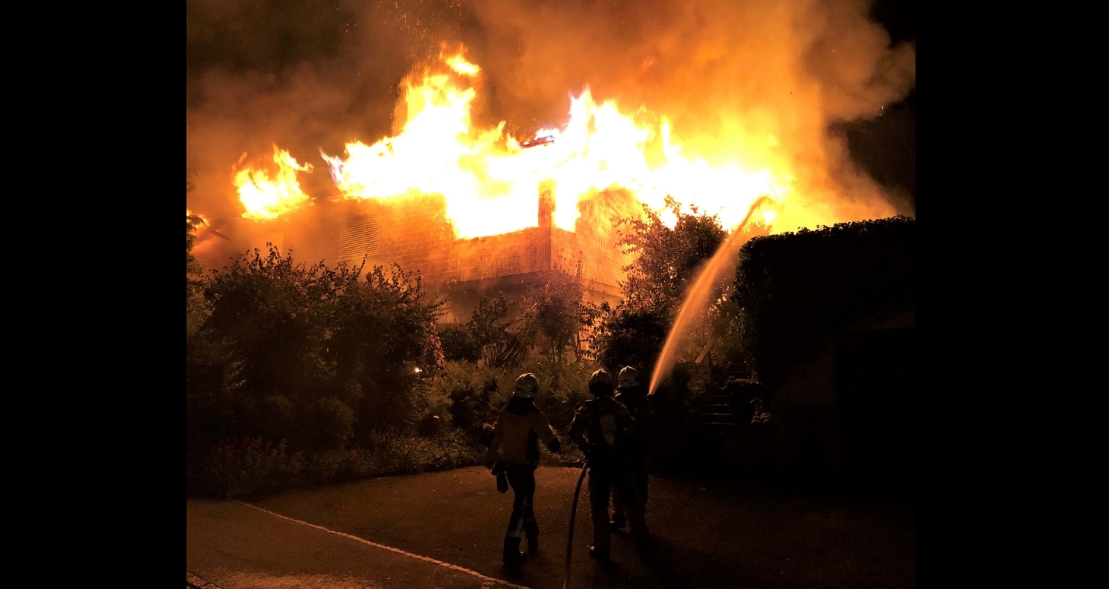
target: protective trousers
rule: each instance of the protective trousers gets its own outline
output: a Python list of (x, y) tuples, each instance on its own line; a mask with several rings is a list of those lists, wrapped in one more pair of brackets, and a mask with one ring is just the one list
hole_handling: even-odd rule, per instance
[(611, 533), (609, 525), (609, 502), (610, 492), (615, 490), (622, 502), (634, 538), (638, 541), (646, 540), (648, 533), (641, 508), (636, 498), (630, 468), (615, 466), (600, 465), (589, 467), (589, 489), (594, 541), (594, 552), (600, 556), (608, 556), (611, 548)]
[(539, 532), (533, 507), (533, 498), (536, 486), (534, 474), (536, 466), (522, 464), (509, 464), (506, 469), (506, 473), (509, 484), (515, 495), (514, 501), (507, 532), (504, 541), (504, 553), (503, 558), (505, 562), (511, 562), (519, 558), (519, 548), (522, 537), (526, 534), (529, 550), (533, 551), (537, 550), (537, 539)]
[[(640, 510), (645, 516), (648, 497), (649, 469), (645, 461), (631, 467), (631, 478), (636, 501)], [(626, 509), (615, 484), (612, 489), (612, 506), (613, 516), (612, 520), (617, 526), (622, 528), (626, 523)]]

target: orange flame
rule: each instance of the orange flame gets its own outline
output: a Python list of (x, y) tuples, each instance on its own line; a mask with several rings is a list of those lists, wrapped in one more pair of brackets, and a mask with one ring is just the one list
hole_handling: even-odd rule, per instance
[[(282, 150), (275, 145), (273, 159), (277, 166), (277, 174), (272, 178), (267, 170), (248, 166), (238, 169), (234, 176), (234, 183), (238, 191), (240, 200), (246, 209), (242, 216), (255, 219), (271, 219), (298, 208), (309, 202), (309, 198), (302, 190), (296, 176), (297, 172), (311, 172), (313, 168), (308, 162), (302, 165), (286, 150)], [(244, 153), (240, 163), (247, 157)]]
[(462, 75), (472, 77), (481, 72), (480, 67), (466, 60), (463, 54), (464, 49), (460, 49), (458, 53), (453, 55), (445, 55), (446, 49), (446, 44), (441, 44), (440, 60), (449, 66), (457, 73)]
[[(579, 214), (576, 203), (592, 194), (610, 188), (626, 188), (655, 210), (663, 209), (666, 195), (719, 216), (729, 228), (740, 221), (756, 198), (766, 195), (777, 200), (790, 190), (791, 176), (766, 169), (749, 169), (736, 160), (711, 165), (701, 157), (687, 157), (673, 137), (669, 121), (664, 117), (655, 121), (643, 111), (631, 115), (621, 110), (615, 101), (595, 102), (588, 87), (578, 97), (572, 97), (568, 123), (561, 129), (541, 129), (536, 136), (553, 136), (555, 140), (527, 150), (505, 130), (505, 121), (490, 129), (476, 129), (470, 117), (477, 90), (469, 83), (482, 70), (459, 54), (447, 56), (444, 50), (439, 59), (450, 68), (428, 67), (420, 75), (410, 75), (403, 83), (407, 117), (401, 133), (368, 146), (360, 142), (346, 144), (346, 158), (321, 154), (330, 166), (334, 180), (345, 198), (395, 198), (421, 193), (445, 196), (448, 216), (461, 239), (509, 232), (537, 225), (539, 182), (553, 180), (555, 201), (554, 225), (572, 231)], [(647, 150), (653, 143), (661, 148), (662, 160), (648, 164)], [(773, 218), (772, 211), (763, 218), (768, 224)]]
[[(440, 194), (447, 200), (447, 215), (461, 239), (506, 233), (538, 225), (538, 187), (545, 181), (554, 186), (553, 223), (558, 227), (573, 232), (579, 213), (578, 202), (606, 189), (625, 189), (654, 210), (663, 212), (664, 223), (674, 220), (664, 209), (666, 197), (715, 215), (729, 228), (738, 223), (755, 200), (766, 195), (779, 204), (792, 189), (793, 180), (783, 159), (766, 155), (779, 143), (772, 135), (760, 146), (739, 146), (756, 151), (767, 164), (755, 169), (738, 161), (736, 145), (720, 145), (717, 153), (686, 154), (668, 119), (644, 111), (627, 112), (612, 100), (596, 103), (588, 87), (572, 98), (567, 122), (559, 128), (541, 129), (535, 136), (540, 140), (523, 143), (505, 131), (505, 121), (487, 130), (475, 127), (470, 116), (482, 68), (466, 59), (463, 48), (452, 54), (443, 46), (437, 63), (407, 77), (402, 84), (406, 116), (401, 133), (369, 145), (357, 141), (346, 144), (344, 158), (321, 152), (343, 199), (393, 199), (419, 194)], [(236, 167), (233, 180), (248, 219), (272, 219), (310, 203), (297, 180), (297, 172), (312, 172), (312, 164), (302, 164), (275, 144), (273, 159), (277, 167), (250, 166)], [(775, 220), (776, 210), (764, 205), (761, 219), (767, 226)]]

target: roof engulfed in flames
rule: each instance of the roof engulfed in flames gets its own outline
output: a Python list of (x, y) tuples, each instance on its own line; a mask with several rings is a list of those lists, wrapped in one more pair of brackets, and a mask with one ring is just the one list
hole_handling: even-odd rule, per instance
[[(271, 219), (309, 203), (309, 197), (302, 191), (297, 176), (297, 172), (311, 172), (313, 168), (308, 162), (302, 165), (286, 151), (274, 145), (273, 160), (277, 166), (277, 172), (272, 178), (266, 168), (245, 166), (235, 172), (234, 181), (239, 193), (240, 200), (246, 209), (244, 217), (258, 219)], [(247, 157), (244, 153), (240, 163)]]
[[(568, 122), (560, 129), (542, 129), (535, 135), (544, 141), (521, 142), (505, 131), (505, 121), (490, 129), (476, 128), (471, 119), (471, 108), (478, 92), (474, 84), (482, 68), (466, 60), (461, 50), (408, 76), (402, 84), (407, 117), (401, 133), (369, 145), (357, 141), (347, 144), (345, 157), (321, 153), (339, 190), (339, 199), (396, 199), (418, 194), (441, 194), (447, 202), (447, 214), (460, 239), (501, 234), (537, 225), (539, 182), (553, 181), (555, 202), (554, 225), (573, 232), (579, 212), (577, 202), (611, 187), (626, 189), (654, 210), (663, 209), (666, 195), (706, 212), (719, 214), (721, 222), (729, 228), (741, 220), (752, 203), (762, 195), (778, 203), (789, 193), (792, 179), (787, 170), (747, 169), (738, 161), (709, 161), (684, 154), (666, 116), (654, 116), (642, 109), (633, 113), (623, 112), (614, 100), (596, 103), (588, 87), (571, 100)], [(275, 176), (264, 169), (245, 167), (236, 172), (235, 181), (247, 218), (270, 219), (312, 202), (297, 183), (297, 172), (311, 172), (311, 164), (300, 164), (288, 152), (274, 146)], [(762, 208), (763, 223), (771, 223), (774, 215), (773, 205)]]

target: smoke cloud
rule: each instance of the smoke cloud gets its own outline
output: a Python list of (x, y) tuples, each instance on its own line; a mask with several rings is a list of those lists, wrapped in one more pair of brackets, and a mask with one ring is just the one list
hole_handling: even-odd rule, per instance
[(231, 180), (233, 167), (245, 153), (251, 161), (271, 157), (274, 143), (316, 168), (300, 182), (315, 199), (337, 192), (319, 151), (340, 155), (347, 141), (371, 143), (394, 131), (399, 82), (414, 66), (438, 55), (441, 42), (466, 45), (468, 58), (484, 68), (474, 123), (491, 128), (503, 119), (514, 136), (527, 139), (539, 128), (565, 124), (571, 96), (588, 85), (598, 100), (615, 99), (626, 112), (641, 107), (670, 119), (687, 152), (714, 158), (738, 158), (753, 168), (782, 166), (792, 171), (799, 200), (781, 216), (784, 230), (816, 221), (823, 224), (906, 212), (852, 161), (843, 137), (828, 130), (836, 123), (870, 118), (909, 93), (915, 83), (915, 49), (910, 43), (892, 46), (886, 30), (866, 17), (871, 3), (861, 0), (421, 0), (285, 2), (274, 0), (189, 0), (187, 16), (187, 161), (195, 173), (196, 190), (186, 196), (189, 209), (210, 218), (237, 217), (243, 212)]

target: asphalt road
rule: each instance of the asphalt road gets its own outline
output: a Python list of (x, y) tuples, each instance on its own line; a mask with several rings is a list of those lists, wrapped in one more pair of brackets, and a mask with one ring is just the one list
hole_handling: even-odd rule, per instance
[[(536, 514), (541, 528), (540, 553), (515, 573), (500, 567), (500, 548), (511, 509), (512, 493), (499, 494), (489, 471), (476, 467), (437, 473), (376, 479), (313, 489), (292, 491), (247, 502), (207, 500), (187, 500), (187, 569), (197, 587), (206, 583), (225, 589), (307, 587), (439, 587), (443, 588), (524, 586), (539, 589), (562, 588), (567, 531), (573, 492), (580, 470), (572, 468), (541, 468), (537, 471)], [(794, 490), (709, 478), (652, 478), (647, 521), (655, 538), (649, 552), (641, 555), (627, 537), (614, 535), (611, 565), (601, 566), (586, 555), (592, 536), (586, 490), (583, 486), (575, 527), (571, 586), (606, 588), (909, 588), (915, 587), (915, 505), (911, 499), (849, 496)]]

